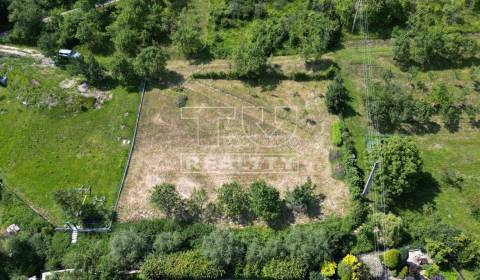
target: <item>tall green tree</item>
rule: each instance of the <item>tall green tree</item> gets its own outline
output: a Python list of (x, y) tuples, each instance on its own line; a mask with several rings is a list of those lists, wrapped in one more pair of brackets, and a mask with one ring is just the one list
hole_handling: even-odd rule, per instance
[(148, 47), (140, 51), (139, 55), (135, 58), (134, 65), (134, 69), (137, 75), (141, 77), (144, 77), (150, 80), (161, 80), (166, 72), (166, 63), (167, 57), (163, 50), (158, 47)]
[(231, 59), (233, 64), (233, 68), (235, 72), (241, 77), (250, 78), (257, 78), (266, 71), (267, 65), (267, 58), (265, 53), (263, 47), (255, 43), (248, 43), (244, 44), (240, 44), (234, 51)]
[(157, 207), (165, 214), (167, 218), (174, 218), (178, 205), (180, 205), (182, 199), (176, 189), (176, 185), (165, 183), (155, 187), (151, 195), (150, 201)]
[(379, 167), (376, 173), (373, 190), (381, 194), (385, 194), (385, 202), (387, 206), (392, 206), (397, 198), (402, 194), (412, 192), (417, 186), (417, 184), (421, 178), (423, 171), (423, 162), (418, 149), (414, 142), (410, 139), (397, 136), (388, 138), (382, 143), (375, 145), (370, 155), (371, 160), (379, 163)]
[(225, 216), (235, 221), (240, 221), (247, 216), (248, 216), (251, 203), (250, 202), (250, 198), (247, 193), (240, 184), (236, 182), (226, 183), (217, 189), (217, 202)]

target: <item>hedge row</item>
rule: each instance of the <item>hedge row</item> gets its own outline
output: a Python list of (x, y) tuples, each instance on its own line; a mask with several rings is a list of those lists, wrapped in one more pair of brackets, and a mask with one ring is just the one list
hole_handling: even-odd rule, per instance
[[(276, 78), (284, 80), (305, 81), (320, 81), (324, 80), (333, 79), (338, 71), (338, 67), (332, 66), (325, 71), (321, 73), (314, 73), (312, 74), (301, 71), (297, 71), (292, 73), (291, 75), (287, 75), (275, 73), (273, 74)], [(193, 73), (192, 76), (193, 79), (201, 79), (224, 80), (240, 80), (244, 78), (238, 73), (233, 71), (229, 72), (219, 71), (220, 72), (211, 71), (209, 72), (197, 73)], [(268, 76), (268, 73), (265, 74)]]
[(140, 271), (142, 278), (148, 280), (171, 279), (218, 279), (225, 274), (224, 270), (206, 260), (199, 251), (185, 251), (185, 252), (148, 258), (143, 264)]

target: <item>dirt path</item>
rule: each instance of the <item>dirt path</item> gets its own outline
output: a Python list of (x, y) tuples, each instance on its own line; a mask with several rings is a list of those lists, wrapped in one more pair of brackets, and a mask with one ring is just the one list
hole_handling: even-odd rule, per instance
[(30, 57), (38, 59), (45, 59), (46, 57), (38, 51), (32, 49), (15, 47), (6, 45), (0, 45), (0, 53), (5, 53), (7, 54), (21, 56), (26, 57)]

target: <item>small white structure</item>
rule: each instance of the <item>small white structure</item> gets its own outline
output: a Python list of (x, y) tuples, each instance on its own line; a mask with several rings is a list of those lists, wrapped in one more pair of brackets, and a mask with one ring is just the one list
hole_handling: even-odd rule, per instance
[(19, 232), (20, 231), (20, 227), (18, 225), (14, 224), (13, 224), (8, 227), (7, 227), (6, 231), (7, 235), (13, 235)]
[(431, 264), (432, 262), (431, 258), (425, 254), (420, 250), (411, 250), (410, 252), (409, 250), (409, 255), (407, 261), (408, 263), (413, 264), (417, 266), (419, 266), (427, 264)]
[(67, 49), (60, 49), (58, 53), (59, 56), (65, 58), (77, 58), (81, 57), (81, 54), (75, 51)]

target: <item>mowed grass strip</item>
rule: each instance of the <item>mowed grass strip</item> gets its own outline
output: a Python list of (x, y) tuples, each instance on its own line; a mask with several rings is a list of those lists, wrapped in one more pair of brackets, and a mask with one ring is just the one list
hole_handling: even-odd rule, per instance
[[(125, 88), (118, 87), (113, 89), (113, 98), (105, 103), (100, 109), (91, 109), (85, 112), (66, 113), (60, 109), (39, 109), (22, 105), (15, 97), (16, 93), (8, 87), (0, 89), (0, 175), (8, 185), (12, 188), (23, 198), (42, 211), (56, 223), (60, 224), (65, 221), (60, 210), (54, 203), (52, 194), (55, 190), (85, 186), (91, 187), (92, 195), (105, 196), (108, 205), (112, 205), (116, 195), (128, 152), (128, 145), (121, 143), (125, 139), (131, 139), (139, 100), (139, 95), (137, 91), (128, 92)], [(9, 80), (28, 84), (30, 77), (35, 77), (39, 87), (48, 92), (58, 91), (58, 83), (69, 76), (63, 71), (53, 68), (48, 69), (48, 75), (40, 75), (44, 72), (37, 64), (26, 68), (24, 59), (9, 58)]]

